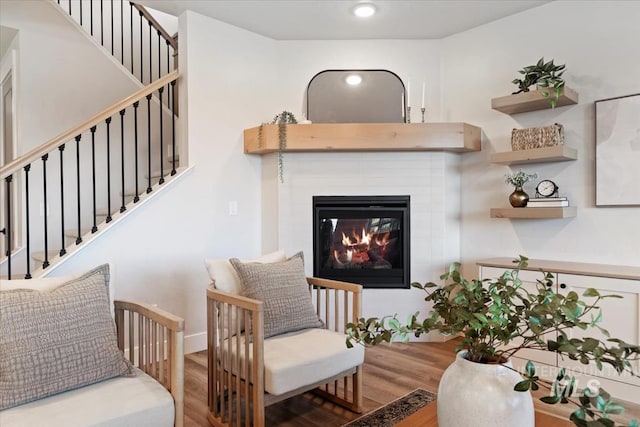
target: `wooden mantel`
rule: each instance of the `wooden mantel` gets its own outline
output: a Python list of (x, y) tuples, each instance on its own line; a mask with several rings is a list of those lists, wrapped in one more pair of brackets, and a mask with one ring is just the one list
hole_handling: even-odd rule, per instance
[[(286, 152), (368, 151), (445, 151), (462, 153), (481, 150), (481, 128), (464, 123), (357, 123), (341, 123), (339, 124), (298, 124), (286, 125)], [(259, 142), (259, 126), (244, 130), (244, 153), (249, 154), (263, 154), (277, 152), (279, 148), (277, 124), (262, 125), (262, 135)]]

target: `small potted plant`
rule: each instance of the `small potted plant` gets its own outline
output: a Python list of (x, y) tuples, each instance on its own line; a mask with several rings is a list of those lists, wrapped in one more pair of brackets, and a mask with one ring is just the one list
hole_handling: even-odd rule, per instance
[(520, 170), (514, 174), (505, 174), (505, 183), (513, 185), (516, 189), (510, 194), (509, 198), (510, 204), (514, 207), (526, 207), (528, 202), (529, 198), (528, 194), (522, 188), (525, 183), (532, 179), (537, 179), (537, 174), (526, 174), (524, 171)]
[[(528, 92), (530, 87), (534, 85), (543, 89), (539, 92), (543, 97), (550, 97), (551, 108), (555, 108), (560, 95), (566, 83), (562, 77), (566, 67), (565, 65), (556, 65), (553, 60), (546, 62), (541, 57), (536, 64), (525, 67), (518, 72), (523, 75), (523, 79), (515, 79), (511, 82), (517, 85), (519, 90), (512, 94), (517, 94), (523, 92)], [(554, 96), (549, 96), (553, 93)]]
[[(624, 412), (624, 408), (613, 400), (604, 389), (590, 386), (578, 395), (576, 378), (568, 374), (564, 368), (559, 369), (554, 382), (539, 378), (534, 364), (529, 361), (522, 373), (507, 362), (523, 348), (555, 352), (562, 361), (566, 357), (602, 370), (603, 365), (610, 365), (619, 374), (628, 373), (637, 377), (632, 362), (640, 358), (640, 347), (614, 338), (602, 341), (592, 337), (579, 338), (571, 337), (571, 329), (598, 330), (608, 338), (610, 334), (600, 326), (602, 315), (598, 307), (599, 301), (616, 295), (602, 295), (595, 289), (587, 289), (583, 295), (585, 302), (576, 292), (556, 293), (553, 274), (542, 272), (536, 289), (528, 291), (518, 277), (519, 271), (527, 266), (527, 258), (520, 255), (515, 269), (506, 271), (497, 279), (467, 280), (461, 276), (458, 263), (453, 263), (441, 278), (444, 285), (412, 283), (412, 287), (422, 290), (426, 293), (425, 301), (434, 305), (431, 313), (421, 322), (414, 313), (404, 325), (395, 317), (361, 319), (347, 325), (347, 347), (357, 343), (376, 345), (382, 342), (407, 341), (409, 336), (437, 331), (444, 335), (461, 336), (457, 357), (441, 378), (438, 394), (438, 422), (441, 427), (468, 425), (477, 427), (516, 426), (534, 426), (534, 414), (530, 391), (545, 387), (550, 393), (539, 400), (547, 404), (573, 404), (578, 407), (570, 416), (570, 420), (578, 427), (613, 427), (617, 425), (611, 417)], [(638, 427), (638, 420), (631, 420), (628, 427)]]
[[(277, 114), (272, 121), (271, 124), (278, 124), (278, 141), (279, 143), (278, 160), (279, 181), (283, 182), (283, 153), (286, 148), (287, 138), (287, 124), (297, 124), (298, 122), (294, 114), (286, 110), (281, 113)], [(258, 146), (262, 148), (263, 134), (263, 122), (258, 129)]]

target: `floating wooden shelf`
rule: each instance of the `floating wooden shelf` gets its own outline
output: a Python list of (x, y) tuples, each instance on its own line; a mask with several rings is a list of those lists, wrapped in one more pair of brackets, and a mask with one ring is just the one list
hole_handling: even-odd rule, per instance
[(491, 218), (531, 219), (543, 219), (566, 218), (574, 217), (577, 215), (577, 211), (576, 207), (544, 207), (526, 208), (492, 208), (490, 212)]
[(563, 145), (556, 146), (546, 147), (524, 150), (520, 150), (496, 153), (491, 154), (491, 162), (496, 164), (511, 165), (546, 162), (556, 162), (577, 160), (577, 150)]
[[(361, 124), (342, 123), (338, 124), (294, 124), (286, 126), (286, 152), (371, 151), (444, 151), (464, 153), (481, 150), (481, 128), (464, 123), (367, 123)], [(248, 129), (244, 130), (244, 152), (248, 154), (265, 154), (279, 151), (278, 124), (265, 125)]]
[[(525, 92), (514, 95), (510, 95), (491, 99), (492, 109), (508, 114), (514, 114), (551, 108), (550, 99), (541, 95), (542, 89)], [(560, 107), (568, 105), (577, 104), (579, 98), (577, 92), (566, 86), (565, 86), (562, 93), (558, 99), (556, 107)], [(553, 89), (549, 89), (550, 97), (554, 96)]]

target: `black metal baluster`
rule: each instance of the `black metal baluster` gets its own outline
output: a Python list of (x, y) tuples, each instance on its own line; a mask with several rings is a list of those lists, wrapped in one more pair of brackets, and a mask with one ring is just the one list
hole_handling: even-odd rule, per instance
[(152, 26), (151, 21), (148, 21), (149, 29), (149, 84), (153, 81), (152, 64), (152, 55), (153, 57), (152, 48)]
[(83, 4), (82, 0), (79, 2), (80, 6), (80, 24), (82, 27), (83, 21)]
[(72, 15), (71, 0), (69, 0), (68, 7), (68, 12), (71, 17)]
[(113, 0), (111, 0), (110, 3), (111, 17), (110, 21), (111, 27), (111, 54), (114, 55), (114, 17), (113, 13), (114, 11), (113, 4)]
[(12, 216), (11, 205), (11, 184), (13, 176), (14, 175), (10, 175), (5, 178), (6, 186), (6, 199), (7, 203), (6, 208), (6, 222), (7, 224), (3, 230), (5, 234), (6, 247), (7, 265), (7, 269), (8, 279), (11, 280), (12, 270), (12, 226), (11, 220)]
[(134, 145), (135, 151), (134, 155), (135, 161), (135, 192), (134, 203), (137, 203), (139, 200), (139, 188), (138, 181), (139, 177), (138, 160), (138, 111), (139, 101), (137, 101), (133, 104), (134, 110)]
[(164, 143), (163, 136), (163, 95), (164, 87), (160, 87), (158, 90), (159, 94), (159, 106), (160, 138), (160, 175), (159, 184), (163, 184), (165, 182), (164, 175), (163, 165), (164, 161), (163, 147)]
[(76, 143), (76, 163), (77, 193), (77, 231), (76, 246), (82, 242), (81, 219), (81, 198), (80, 175), (80, 145), (81, 135), (77, 135), (75, 139)]
[(25, 226), (26, 236), (26, 270), (25, 279), (31, 279), (31, 274), (30, 272), (31, 268), (30, 257), (31, 259), (30, 236), (30, 211), (29, 188), (29, 172), (31, 167), (30, 163), (24, 167), (25, 175), (25, 216), (26, 222)]
[(50, 264), (48, 258), (48, 212), (47, 191), (46, 166), (48, 159), (49, 154), (45, 154), (41, 158), (43, 162), (43, 191), (44, 213), (44, 256), (43, 269), (47, 268)]
[(129, 1), (130, 8), (130, 12), (129, 10), (130, 16), (130, 56), (131, 72), (135, 77), (134, 68), (134, 52), (133, 31), (134, 33), (133, 24), (133, 3)]
[[(170, 58), (169, 51), (170, 49), (170, 45), (169, 40), (166, 40), (166, 48), (167, 46), (166, 52), (167, 72), (167, 76), (170, 72), (170, 63), (169, 65)], [(167, 87), (167, 108), (170, 108), (171, 102), (171, 98), (172, 94), (171, 93), (170, 84), (168, 84)]]
[(125, 108), (119, 112), (121, 120), (121, 199), (122, 203), (120, 209), (121, 214), (126, 211), (125, 200), (125, 154), (124, 131), (124, 122)]
[(101, 41), (101, 45), (104, 46), (104, 34), (103, 28), (104, 28), (103, 9), (103, 0), (100, 0), (100, 27)]
[(171, 174), (172, 176), (176, 174), (176, 146), (175, 123), (175, 90), (176, 80), (172, 80), (171, 85), (172, 89), (171, 93), (172, 127), (172, 167)]
[(96, 194), (96, 173), (95, 150), (95, 139), (96, 125), (90, 128), (91, 133), (92, 157), (92, 185), (93, 219), (93, 225), (91, 231), (93, 233), (97, 232), (98, 230), (96, 222), (97, 222), (97, 217)]
[(90, 33), (93, 37), (94, 32), (93, 23), (93, 0), (91, 0), (90, 3)]
[(107, 223), (112, 220), (111, 213), (111, 168), (110, 163), (111, 165), (110, 158), (110, 130), (111, 116), (105, 120), (107, 125), (106, 132), (107, 140), (106, 144), (107, 152), (107, 214), (106, 221)]
[(146, 193), (152, 192), (151, 183), (151, 125), (151, 106), (150, 106), (152, 95), (150, 94), (146, 96), (147, 102), (148, 133), (148, 185)]
[(158, 79), (162, 78), (161, 77), (161, 69), (162, 71), (161, 62), (161, 37), (162, 35), (160, 31), (158, 29), (157, 33), (158, 39), (157, 49), (158, 53)]
[(60, 186), (61, 208), (61, 236), (62, 240), (61, 244), (61, 248), (58, 255), (62, 256), (66, 254), (65, 243), (65, 235), (64, 212), (64, 205), (65, 207), (64, 198), (64, 188), (63, 157), (63, 153), (65, 148), (65, 144), (63, 144), (58, 148), (60, 155)]
[(140, 37), (140, 82), (144, 84), (143, 62), (143, 28), (142, 19), (143, 15), (141, 11), (139, 11)]

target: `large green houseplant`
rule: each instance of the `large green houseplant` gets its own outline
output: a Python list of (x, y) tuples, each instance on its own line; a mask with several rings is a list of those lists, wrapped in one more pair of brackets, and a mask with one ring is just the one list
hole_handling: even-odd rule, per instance
[[(568, 333), (573, 327), (583, 330), (596, 329), (609, 336), (599, 324), (602, 318), (598, 305), (601, 299), (618, 297), (613, 295), (601, 295), (596, 289), (589, 289), (582, 296), (590, 301), (586, 302), (573, 291), (565, 295), (553, 292), (553, 275), (544, 272), (535, 292), (526, 291), (518, 277), (519, 270), (527, 266), (527, 258), (522, 256), (516, 262), (516, 267), (494, 280), (466, 280), (460, 275), (458, 263), (454, 263), (440, 279), (446, 282), (442, 287), (431, 282), (425, 284), (413, 283), (412, 287), (426, 291), (425, 301), (434, 304), (431, 312), (421, 323), (417, 318), (418, 313), (412, 315), (404, 325), (395, 317), (361, 319), (347, 326), (347, 347), (355, 343), (376, 344), (398, 340), (407, 341), (410, 335), (419, 336), (434, 330), (446, 335), (461, 335), (462, 340), (457, 347), (457, 351), (466, 351), (466, 359), (477, 363), (502, 363), (524, 349), (536, 349), (556, 352), (560, 357), (579, 361), (584, 364), (593, 363), (601, 370), (604, 365), (610, 365), (620, 374), (627, 372), (635, 376), (631, 362), (640, 356), (640, 346), (628, 344), (616, 338), (610, 338), (605, 342), (592, 338), (569, 338)], [(575, 425), (583, 427), (612, 427), (616, 425), (610, 416), (623, 413), (624, 408), (613, 400), (603, 388), (577, 393), (576, 379), (561, 368), (555, 381), (546, 381), (538, 377), (533, 363), (527, 362), (525, 372), (519, 372), (523, 379), (514, 386), (515, 391), (537, 390), (540, 386), (547, 387), (550, 393), (540, 399), (547, 404), (576, 404), (576, 409), (569, 418)], [(638, 420), (632, 420), (628, 426), (638, 427)]]

